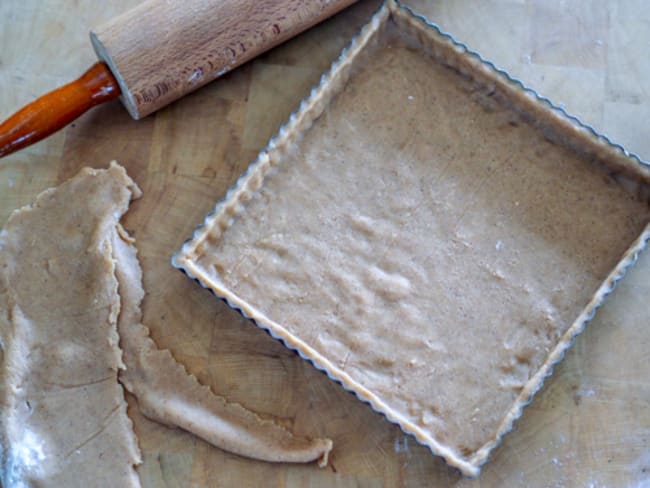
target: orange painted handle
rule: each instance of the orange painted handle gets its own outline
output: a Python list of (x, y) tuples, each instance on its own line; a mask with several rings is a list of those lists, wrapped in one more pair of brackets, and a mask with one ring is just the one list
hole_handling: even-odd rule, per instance
[(94, 106), (116, 98), (121, 94), (118, 84), (104, 62), (98, 62), (76, 80), (52, 91), (37, 99), (17, 112), (0, 125), (0, 158), (36, 142), (59, 130)]

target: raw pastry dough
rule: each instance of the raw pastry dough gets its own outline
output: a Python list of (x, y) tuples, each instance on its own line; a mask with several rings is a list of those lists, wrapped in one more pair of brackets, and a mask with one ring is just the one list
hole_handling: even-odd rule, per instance
[(110, 238), (120, 218), (127, 210), (130, 199), (140, 196), (140, 191), (120, 166), (112, 165), (107, 171), (85, 170), (67, 182), (38, 196), (34, 204), (16, 211), (11, 216), (0, 239), (0, 343), (2, 354), (0, 373), (0, 478), (5, 487), (21, 486), (84, 487), (140, 486), (134, 466), (140, 463), (140, 455), (117, 376), (121, 361), (116, 324), (120, 307)]
[[(0, 477), (7, 487), (21, 482), (43, 486), (140, 486), (133, 466), (141, 461), (118, 378), (135, 395), (143, 414), (154, 420), (190, 431), (216, 446), (241, 455), (272, 462), (317, 462), (324, 467), (333, 443), (328, 439), (301, 439), (272, 421), (260, 419), (256, 414), (213, 393), (185, 371), (167, 351), (158, 350), (141, 323), (142, 277), (133, 241), (119, 223), (131, 198), (140, 197), (140, 191), (122, 168), (113, 162), (108, 170), (85, 170), (68, 182), (39, 196), (35, 204), (14, 213), (2, 235), (0, 254), (0, 347), (3, 354), (0, 375), (0, 457)], [(118, 348), (118, 334), (123, 356)]]
[(555, 110), (389, 0), (226, 197), (174, 259), (175, 264), (203, 283), (381, 412), (464, 473), (473, 476), (599, 304), (647, 240), (649, 169)]
[(182, 428), (225, 450), (244, 456), (271, 462), (309, 462), (318, 460), (320, 466), (325, 467), (333, 442), (328, 439), (310, 439), (297, 437), (272, 421), (263, 419), (238, 404), (230, 403), (223, 397), (213, 394), (208, 387), (200, 385), (196, 378), (188, 374), (182, 366), (176, 362), (167, 350), (158, 350), (147, 329), (141, 322), (140, 303), (144, 296), (140, 269), (133, 240), (118, 226), (119, 233), (114, 231), (112, 241), (122, 307), (118, 322), (118, 328), (126, 369), (120, 372), (120, 380), (128, 390), (136, 396), (140, 410), (145, 416), (165, 424)]

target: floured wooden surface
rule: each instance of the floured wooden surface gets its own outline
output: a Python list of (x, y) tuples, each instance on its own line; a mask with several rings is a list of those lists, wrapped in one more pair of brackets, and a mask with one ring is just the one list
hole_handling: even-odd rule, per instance
[[(132, 198), (140, 196), (140, 190), (121, 168), (115, 166), (105, 171), (86, 171), (60, 187), (42, 193), (32, 207), (25, 207), (14, 213), (4, 229), (0, 244), (0, 336), (3, 354), (0, 369), (0, 412), (0, 441), (2, 448), (0, 479), (8, 486), (141, 486), (135, 468), (141, 459), (131, 421), (127, 415), (122, 387), (117, 382), (118, 370), (123, 364), (118, 342), (117, 325), (120, 303), (114, 271), (111, 234)], [(68, 202), (84, 199), (88, 205), (70, 206)]]
[[(139, 469), (144, 486), (312, 486), (316, 487), (449, 486), (614, 486), (647, 483), (650, 376), (650, 366), (647, 362), (650, 282), (650, 259), (647, 252), (604, 306), (499, 449), (495, 453), (477, 481), (467, 481), (374, 412), (244, 320), (168, 265), (169, 258), (269, 139), (371, 11), (372, 3), (361, 0), (361, 5), (146, 120), (133, 122), (118, 103), (103, 107), (79, 120), (76, 125), (24, 152), (0, 160), (0, 212), (3, 223), (13, 209), (32, 201), (38, 193), (74, 175), (82, 166), (92, 163), (104, 168), (109, 158), (119, 159), (149, 197), (133, 204), (124, 226), (136, 238), (145, 281), (144, 318), (158, 344), (171, 350), (203, 383), (257, 411), (279, 413), (289, 425), (305, 434), (332, 435), (336, 446), (328, 470), (257, 463), (224, 453), (178, 430), (161, 427), (139, 416), (134, 418), (145, 462)], [(650, 65), (630, 47), (629, 40), (648, 45), (650, 14), (643, 3), (578, 0), (567, 3), (531, 0), (439, 1), (446, 30), (456, 30), (461, 41), (478, 32), (472, 44), (482, 52), (491, 46), (497, 54), (533, 71), (537, 77), (528, 82), (569, 105), (593, 109), (583, 118), (607, 121), (606, 133), (617, 127), (630, 149), (650, 158), (645, 130), (650, 100), (641, 82)], [(86, 30), (138, 2), (121, 0), (97, 9), (94, 1), (0, 1), (0, 86), (11, 86), (12, 90), (0, 90), (0, 112), (5, 115), (31, 97), (79, 75), (94, 60)], [(583, 37), (602, 41), (602, 56), (597, 59), (570, 48), (578, 24)], [(318, 417), (321, 427), (317, 432), (308, 430), (307, 418)], [(595, 19), (591, 12), (603, 12), (604, 21)], [(558, 27), (550, 36), (549, 24)]]

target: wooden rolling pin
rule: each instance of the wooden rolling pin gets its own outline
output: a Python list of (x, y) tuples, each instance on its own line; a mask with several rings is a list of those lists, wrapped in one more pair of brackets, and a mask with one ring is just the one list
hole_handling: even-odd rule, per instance
[(0, 157), (36, 142), (65, 126), (93, 106), (119, 97), (131, 116), (137, 120), (163, 107), (336, 13), (357, 0), (148, 0), (90, 33), (92, 44), (100, 60), (78, 79), (39, 98), (16, 113), (0, 125)]

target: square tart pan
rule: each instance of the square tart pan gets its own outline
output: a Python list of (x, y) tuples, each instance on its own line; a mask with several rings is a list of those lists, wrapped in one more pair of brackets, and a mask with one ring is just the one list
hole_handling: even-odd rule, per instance
[(221, 202), (171, 260), (175, 265), (336, 381), (466, 475), (474, 476), (561, 358), (650, 238), (650, 166), (550, 103), (398, 2), (389, 1), (376, 13)]

